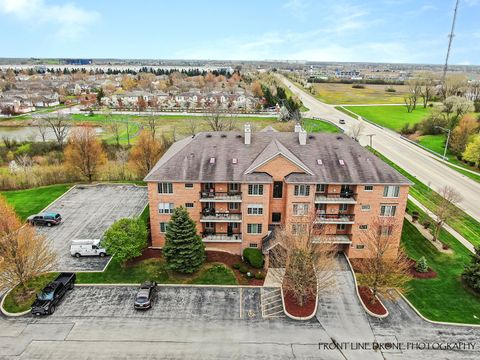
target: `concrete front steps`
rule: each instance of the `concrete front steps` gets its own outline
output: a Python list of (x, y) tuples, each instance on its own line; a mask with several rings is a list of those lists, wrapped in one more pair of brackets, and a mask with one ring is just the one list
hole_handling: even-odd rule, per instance
[(282, 300), (281, 289), (278, 287), (263, 287), (261, 290), (261, 297), (262, 317), (266, 319), (273, 318), (281, 318), (285, 317)]

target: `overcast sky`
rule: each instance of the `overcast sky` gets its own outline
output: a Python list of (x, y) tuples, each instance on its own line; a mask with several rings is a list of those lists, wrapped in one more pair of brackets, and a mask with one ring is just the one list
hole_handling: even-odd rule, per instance
[[(0, 19), (1, 57), (48, 57), (202, 59), (262, 60), (266, 59), (328, 61), (353, 61), (431, 63), (444, 63), (455, 0), (392, 0), (374, 1), (268, 0), (168, 1), (76, 0), (68, 1), (46, 0), (0, 0)], [(451, 57), (451, 64), (480, 64), (480, 0), (461, 0)]]

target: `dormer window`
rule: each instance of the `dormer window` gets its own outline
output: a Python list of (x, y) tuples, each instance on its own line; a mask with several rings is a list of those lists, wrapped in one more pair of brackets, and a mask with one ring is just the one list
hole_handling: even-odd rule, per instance
[(323, 161), (321, 159), (317, 159), (317, 165), (323, 165)]
[(238, 159), (237, 158), (233, 158), (232, 160), (232, 164), (237, 164), (238, 163)]

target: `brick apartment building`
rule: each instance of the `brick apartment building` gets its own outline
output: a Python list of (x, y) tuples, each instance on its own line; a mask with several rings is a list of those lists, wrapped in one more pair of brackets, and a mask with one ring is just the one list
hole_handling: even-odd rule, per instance
[[(243, 132), (204, 132), (174, 143), (145, 178), (148, 183), (152, 240), (152, 247), (163, 247), (165, 240), (165, 231), (173, 209), (179, 205), (187, 208), (207, 248), (239, 254), (247, 247), (261, 248), (265, 246), (275, 225), (295, 226), (299, 218), (314, 209), (316, 223), (322, 224), (325, 233), (350, 257), (368, 257), (361, 235), (378, 216), (391, 216), (401, 230), (410, 182), (395, 170), (345, 135), (321, 133), (309, 134), (297, 125), (294, 132), (277, 132), (271, 128), (260, 132), (252, 133), (251, 128), (247, 123)], [(397, 247), (400, 241), (401, 231), (397, 231), (390, 237)]]

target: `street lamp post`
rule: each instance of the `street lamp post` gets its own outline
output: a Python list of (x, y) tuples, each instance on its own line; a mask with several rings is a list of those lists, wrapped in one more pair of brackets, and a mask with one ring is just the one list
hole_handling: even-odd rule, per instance
[(370, 140), (370, 148), (372, 148), (373, 150), (372, 143), (372, 139), (374, 135), (375, 137), (375, 134), (368, 134), (365, 136), (368, 136)]
[(447, 132), (447, 138), (444, 151), (443, 158), (445, 160), (447, 160), (446, 154), (448, 147), (450, 137), (451, 133), (451, 130), (440, 126), (435, 126), (435, 128), (438, 128), (446, 132)]

